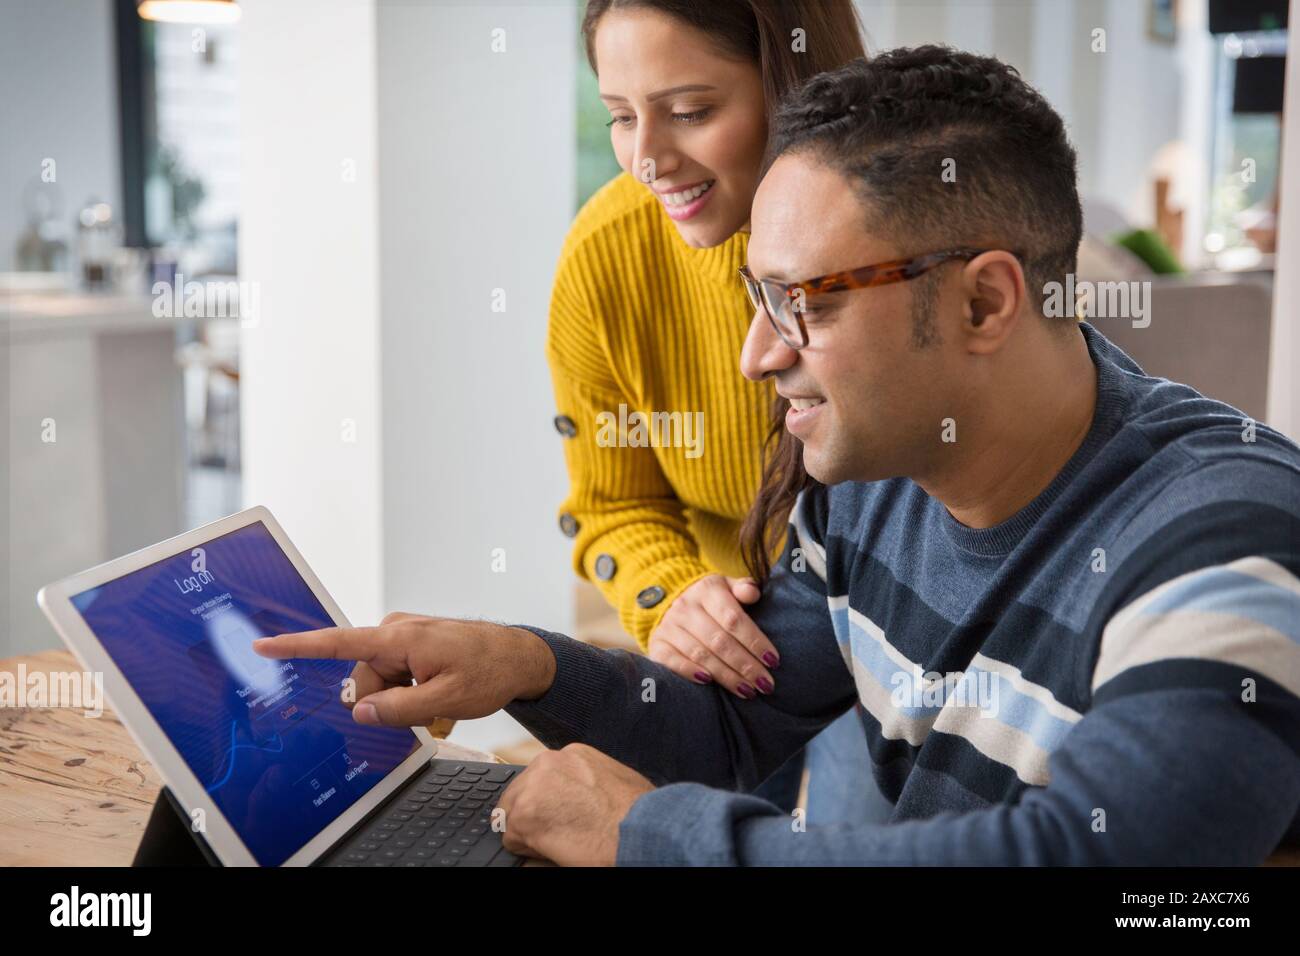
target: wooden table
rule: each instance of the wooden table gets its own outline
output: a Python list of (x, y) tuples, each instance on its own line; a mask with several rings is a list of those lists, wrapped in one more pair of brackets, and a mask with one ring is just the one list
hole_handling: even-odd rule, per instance
[[(0, 708), (0, 866), (130, 866), (162, 781), (115, 715), (106, 706), (102, 717), (92, 720), (71, 709)], [(28, 673), (81, 670), (70, 652), (58, 650), (0, 661), (0, 670), (15, 674), (21, 662)], [(501, 762), (496, 757), (440, 739), (439, 757), (487, 762)], [(1275, 852), (1264, 865), (1300, 866), (1300, 848)]]
[[(51, 708), (0, 708), (0, 866), (130, 866), (162, 782), (153, 766), (144, 757), (121, 722), (106, 706), (101, 717), (88, 720), (80, 710)], [(21, 662), (27, 673), (82, 670), (68, 651), (57, 650), (0, 661), (0, 670), (15, 674)], [(440, 740), (438, 757), (498, 763), (497, 757)]]

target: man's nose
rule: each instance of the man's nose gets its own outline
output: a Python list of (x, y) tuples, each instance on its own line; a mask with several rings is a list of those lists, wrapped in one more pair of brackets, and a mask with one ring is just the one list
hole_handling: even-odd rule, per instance
[(797, 351), (791, 348), (780, 338), (764, 310), (760, 307), (753, 314), (741, 356), (741, 372), (750, 380), (758, 381), (791, 367), (797, 359)]

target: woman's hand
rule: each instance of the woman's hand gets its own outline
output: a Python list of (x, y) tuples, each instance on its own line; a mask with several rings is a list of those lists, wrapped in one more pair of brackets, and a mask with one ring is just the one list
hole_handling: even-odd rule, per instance
[(779, 665), (779, 656), (774, 646), (754, 623), (741, 605), (756, 602), (761, 592), (751, 578), (728, 578), (718, 573), (699, 579), (676, 598), (649, 639), (648, 657), (690, 680), (703, 684), (715, 681), (739, 697), (750, 699), (760, 693), (773, 693), (774, 682), (770, 669)]

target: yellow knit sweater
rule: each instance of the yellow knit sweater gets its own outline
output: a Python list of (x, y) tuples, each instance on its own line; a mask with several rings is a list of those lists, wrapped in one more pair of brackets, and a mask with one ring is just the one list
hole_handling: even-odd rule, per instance
[(596, 584), (619, 614), (623, 627), (643, 645), (679, 592), (703, 576), (717, 571), (734, 576), (746, 573), (739, 554), (738, 526), (755, 498), (761, 471), (761, 448), (773, 395), (771, 383), (750, 383), (739, 372), (739, 358), (752, 312), (736, 270), (745, 262), (748, 234), (740, 233), (713, 249), (687, 247), (649, 188), (624, 173), (596, 192), (577, 215), (563, 247), (551, 300), (547, 348), (556, 399), (557, 422), (572, 486), (559, 514), (560, 529), (574, 539), (574, 568)]

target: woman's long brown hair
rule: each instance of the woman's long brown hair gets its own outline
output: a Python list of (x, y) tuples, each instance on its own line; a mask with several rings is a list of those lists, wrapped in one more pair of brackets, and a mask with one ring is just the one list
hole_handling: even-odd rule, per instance
[[(769, 118), (783, 95), (812, 76), (836, 68), (865, 55), (861, 23), (851, 0), (588, 0), (581, 27), (588, 60), (594, 72), (599, 72), (594, 51), (595, 32), (600, 20), (609, 10), (648, 9), (667, 14), (706, 33), (720, 48), (738, 59), (752, 62), (759, 66)], [(795, 51), (795, 30), (802, 30), (800, 50)]]
[(773, 558), (781, 547), (792, 509), (800, 492), (817, 483), (803, 468), (801, 445), (784, 428), (784, 418), (790, 406), (788, 400), (778, 395), (774, 398), (769, 432), (763, 447), (764, 465), (758, 493), (740, 528), (741, 555), (750, 573), (762, 586), (770, 575)]
[[(589, 64), (598, 73), (593, 41), (599, 20), (611, 9), (650, 9), (665, 13), (705, 32), (723, 49), (736, 57), (756, 63), (760, 68), (767, 112), (770, 118), (782, 96), (812, 76), (836, 68), (865, 55), (861, 23), (851, 0), (589, 0), (581, 26)], [(790, 403), (775, 395), (769, 430), (762, 448), (763, 470), (758, 494), (740, 529), (741, 554), (750, 572), (762, 585), (770, 574), (772, 561), (781, 545), (797, 494), (816, 482), (803, 470), (801, 445), (785, 431), (784, 420)], [(802, 30), (802, 51), (795, 51), (795, 29)]]

